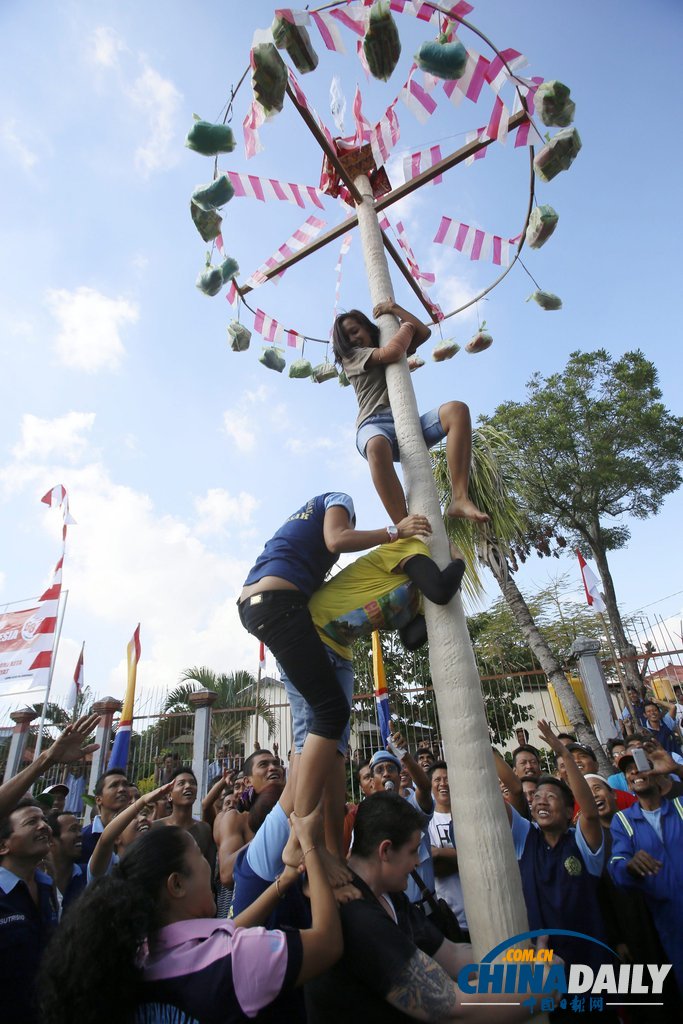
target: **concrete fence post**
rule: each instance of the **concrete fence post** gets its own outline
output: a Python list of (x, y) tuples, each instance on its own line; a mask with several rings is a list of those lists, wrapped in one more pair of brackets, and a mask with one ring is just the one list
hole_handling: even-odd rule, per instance
[(196, 818), (201, 818), (201, 803), (208, 790), (209, 747), (210, 741), (212, 707), (218, 696), (214, 690), (202, 689), (189, 694), (189, 700), (194, 709), (194, 731), (192, 767), (198, 783), (197, 798), (192, 812)]
[(27, 708), (10, 713), (10, 717), (15, 724), (12, 734), (7, 763), (3, 781), (7, 781), (13, 777), (21, 770), (23, 756), (28, 738), (31, 723), (40, 716), (34, 711)]

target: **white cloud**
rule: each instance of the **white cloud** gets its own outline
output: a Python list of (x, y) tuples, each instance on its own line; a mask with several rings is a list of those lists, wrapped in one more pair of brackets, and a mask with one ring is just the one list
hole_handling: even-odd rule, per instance
[(316, 450), (329, 450), (334, 448), (338, 443), (327, 437), (307, 438), (290, 438), (286, 439), (286, 448), (295, 455), (306, 454)]
[(0, 141), (4, 149), (27, 171), (32, 169), (38, 161), (38, 156), (27, 145), (25, 139), (20, 136), (16, 119), (10, 118), (4, 122), (0, 128)]
[(196, 498), (194, 503), (198, 518), (196, 526), (197, 532), (202, 535), (222, 533), (229, 528), (232, 532), (238, 526), (250, 526), (252, 514), (259, 505), (258, 498), (243, 491), (236, 496), (232, 496), (224, 488), (214, 488), (208, 490), (204, 496)]
[(95, 413), (81, 413), (73, 411), (52, 420), (43, 419), (31, 414), (24, 415), (21, 424), (21, 438), (11, 451), (16, 460), (22, 461), (31, 459), (46, 462), (52, 459), (62, 459), (72, 464), (80, 461), (89, 450), (89, 437), (83, 436), (92, 429), (95, 419)]
[(256, 445), (256, 435), (252, 428), (252, 417), (247, 414), (236, 409), (227, 409), (223, 415), (224, 430), (234, 443), (238, 451), (244, 454), (253, 451)]
[[(15, 446), (15, 458), (24, 458), (0, 467), (0, 479), (14, 484), (12, 496), (51, 538), (45, 565), (50, 564), (59, 543), (55, 535), (59, 515), (46, 514), (35, 498), (58, 479), (68, 484), (71, 506), (77, 523), (68, 534), (64, 581), (70, 595), (55, 670), (54, 693), (57, 700), (67, 691), (81, 641), (86, 640), (86, 680), (97, 694), (122, 695), (125, 683), (124, 653), (137, 621), (141, 622), (142, 657), (137, 686), (166, 688), (176, 684), (183, 668), (204, 663), (221, 672), (255, 665), (257, 646), (239, 623), (235, 602), (252, 561), (253, 549), (241, 558), (241, 534), (230, 530), (229, 554), (213, 549), (208, 540), (209, 529), (236, 522), (246, 526), (259, 500), (245, 491), (233, 496), (218, 488), (194, 499), (196, 513), (186, 519), (157, 509), (149, 495), (113, 480), (106, 466), (96, 458), (77, 467), (69, 467), (55, 445), (48, 469), (37, 431)], [(76, 413), (48, 423), (41, 421), (40, 437), (46, 436), (50, 426), (77, 445)], [(91, 426), (87, 413), (81, 422), (82, 431)], [(70, 431), (63, 426), (66, 421), (73, 425)]]
[(59, 326), (55, 347), (59, 359), (66, 366), (92, 373), (104, 369), (114, 370), (118, 368), (125, 353), (119, 330), (126, 324), (135, 323), (139, 316), (138, 305), (122, 297), (112, 299), (91, 288), (80, 287), (71, 292), (64, 289), (54, 289), (47, 292), (46, 301)]
[(90, 38), (90, 46), (88, 50), (88, 57), (92, 63), (108, 69), (116, 67), (118, 63), (119, 53), (126, 50), (124, 42), (114, 29), (106, 26), (99, 26), (93, 32)]
[(172, 82), (150, 66), (146, 66), (141, 74), (135, 81), (129, 91), (129, 97), (134, 107), (145, 115), (147, 134), (146, 142), (137, 148), (135, 155), (136, 166), (143, 174), (148, 175), (155, 171), (164, 169), (178, 161), (180, 149), (176, 146), (175, 131), (175, 120), (180, 108), (182, 97)]

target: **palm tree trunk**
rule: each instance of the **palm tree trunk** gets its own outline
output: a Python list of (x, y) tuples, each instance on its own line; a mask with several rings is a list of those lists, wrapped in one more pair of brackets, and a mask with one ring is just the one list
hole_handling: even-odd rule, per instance
[(612, 773), (612, 768), (597, 737), (560, 665), (536, 624), (524, 598), (509, 573), (503, 571), (500, 563), (493, 557), (487, 557), (486, 563), (496, 580), (516, 622), (544, 672), (556, 691), (578, 740), (592, 748), (598, 761), (600, 772), (606, 776)]
[[(453, 814), (466, 909), (477, 958), (507, 937), (526, 930), (528, 926), (520, 879), (509, 827), (496, 776), (480, 682), (460, 598), (458, 594), (446, 608), (424, 602), (430, 645), (430, 667), (448, 765), (458, 784), (452, 788)], [(442, 569), (449, 562), (449, 548), (432, 473), (431, 462), (421, 434), (418, 412), (405, 358), (398, 364), (387, 365), (386, 376), (401, 456), (409, 510), (429, 516), (433, 531), (430, 543), (432, 556)], [(354, 182), (364, 199), (357, 209), (365, 263), (373, 306), (394, 296), (369, 180), (362, 174)], [(385, 344), (396, 330), (396, 319), (383, 316), (380, 325), (380, 345)]]

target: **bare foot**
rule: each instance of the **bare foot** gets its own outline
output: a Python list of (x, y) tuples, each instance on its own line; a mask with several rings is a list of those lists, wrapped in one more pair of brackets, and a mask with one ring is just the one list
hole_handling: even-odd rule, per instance
[(294, 832), (292, 830), (282, 853), (282, 860), (285, 865), (298, 869), (303, 866), (303, 856), (300, 844)]
[(322, 845), (317, 850), (331, 886), (335, 888), (342, 886), (352, 881), (352, 874), (346, 863), (339, 857), (333, 854)]
[(481, 523), (490, 521), (489, 515), (479, 510), (469, 498), (466, 498), (452, 501), (446, 513), (449, 518), (462, 518)]

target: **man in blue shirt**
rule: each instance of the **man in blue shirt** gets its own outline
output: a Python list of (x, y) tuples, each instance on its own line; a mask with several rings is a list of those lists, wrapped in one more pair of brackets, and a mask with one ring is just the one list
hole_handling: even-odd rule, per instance
[(653, 701), (646, 701), (644, 705), (645, 723), (645, 730), (654, 733), (655, 737), (664, 749), (669, 753), (681, 754), (681, 745), (677, 733), (676, 722), (669, 713), (665, 714), (662, 718), (662, 709)]
[(627, 755), (619, 761), (632, 793), (637, 797), (637, 803), (614, 816), (611, 826), (613, 846), (608, 870), (616, 885), (640, 890), (649, 907), (663, 947), (674, 968), (680, 992), (683, 997), (683, 933), (681, 927), (683, 907), (683, 799), (668, 800), (662, 797), (656, 773), (638, 770), (632, 756)]
[(9, 815), (0, 820), (0, 959), (4, 981), (2, 987), (2, 1017), (3, 1021), (30, 1024), (38, 1019), (32, 1000), (36, 977), (43, 951), (58, 921), (58, 907), (51, 878), (36, 868), (49, 853), (51, 834), (41, 804), (30, 798), (23, 798)]
[(60, 917), (82, 893), (86, 887), (87, 877), (86, 870), (80, 866), (82, 843), (80, 822), (76, 816), (66, 811), (52, 810), (48, 816), (48, 823), (52, 833), (52, 844), (50, 852), (50, 874), (55, 882), (57, 898), (60, 902)]
[[(531, 822), (519, 815), (510, 805), (506, 804), (511, 822), (513, 839), (519, 863), (530, 929), (564, 929), (582, 933), (600, 942), (605, 942), (606, 930), (597, 899), (598, 882), (604, 865), (604, 840), (597, 806), (589, 785), (572, 757), (564, 757), (569, 786), (557, 778), (542, 775), (531, 805)], [(605, 950), (594, 942), (563, 936), (552, 936), (551, 946), (568, 965), (573, 963), (586, 964), (596, 969), (609, 958)], [(559, 757), (566, 751), (563, 744), (553, 733), (548, 723), (540, 719), (538, 729), (547, 746)], [(575, 828), (571, 827), (575, 798), (580, 811)]]
[(94, 818), (91, 824), (82, 829), (81, 865), (86, 866), (105, 827), (118, 813), (130, 803), (130, 786), (124, 770), (115, 768), (106, 771), (97, 779), (94, 792), (98, 813)]

